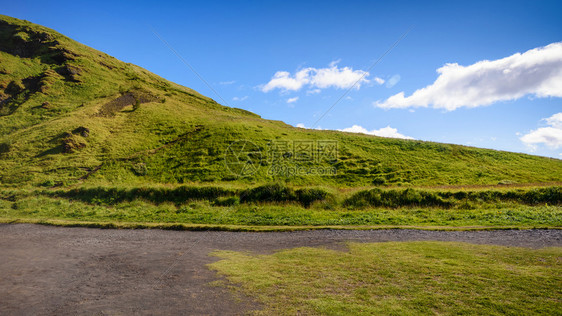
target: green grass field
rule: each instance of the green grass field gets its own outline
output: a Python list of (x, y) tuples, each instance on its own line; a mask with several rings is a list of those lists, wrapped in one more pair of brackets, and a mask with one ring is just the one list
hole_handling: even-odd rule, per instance
[(268, 315), (364, 315), (461, 314), (498, 315), (560, 315), (562, 308), (562, 248), (535, 249), (442, 242), (387, 242), (368, 244), (350, 243), (348, 252), (314, 248), (299, 248), (280, 251), (270, 255), (260, 255), (227, 251), (219, 251), (214, 254), (221, 259), (209, 266), (227, 278), (217, 283), (222, 286), (229, 286), (234, 293), (248, 295), (264, 305), (264, 309), (254, 313)]
[(562, 227), (562, 187), (555, 186), (509, 189), (485, 189), (459, 190), (398, 188), (361, 190), (346, 192), (325, 190), (320, 188), (295, 189), (279, 184), (272, 184), (245, 189), (208, 186), (200, 187), (185, 186), (171, 187), (118, 188), (98, 187), (63, 190), (38, 189), (25, 192), (16, 189), (0, 191), (0, 219), (5, 222), (18, 221), (31, 222), (55, 220), (62, 224), (98, 223), (102, 226), (112, 223), (135, 227), (166, 224), (170, 227), (177, 224), (178, 229), (204, 225), (211, 227), (229, 226), (250, 227), (254, 230), (281, 230), (286, 227), (297, 229), (331, 227), (432, 227), (439, 228), (446, 227), (464, 229), (471, 227), (505, 228)]
[[(562, 160), (450, 144), (387, 138), (342, 132), (296, 128), (279, 121), (266, 120), (248, 111), (224, 106), (188, 88), (170, 82), (134, 65), (125, 63), (42, 26), (0, 15), (0, 215), (3, 221), (47, 221), (150, 224), (157, 223), (270, 226), (339, 226), (378, 225), (559, 227), (560, 221)], [(233, 157), (233, 149), (253, 149)]]

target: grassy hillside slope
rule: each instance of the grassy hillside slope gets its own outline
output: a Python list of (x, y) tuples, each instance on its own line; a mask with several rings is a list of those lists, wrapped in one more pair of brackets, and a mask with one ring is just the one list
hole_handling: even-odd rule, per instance
[[(200, 183), (208, 182), (242, 186), (281, 180), (296, 186), (314, 184), (341, 187), (379, 185), (453, 185), (550, 182), (561, 180), (562, 160), (447, 144), (295, 128), (278, 121), (265, 120), (247, 111), (226, 107), (190, 89), (170, 82), (132, 64), (128, 64), (72, 40), (54, 31), (32, 23), (0, 15), (0, 180), (3, 186), (37, 185), (52, 186), (87, 184), (103, 185), (112, 184)], [(225, 153), (231, 143), (238, 140), (248, 140), (255, 144), (261, 159), (254, 160), (255, 173), (242, 177), (225, 166)], [(311, 142), (315, 155), (324, 140), (337, 143), (337, 156), (319, 160), (314, 157), (299, 157), (297, 151), (299, 141)], [(336, 170), (336, 174), (324, 175), (312, 174), (318, 169)], [(270, 168), (278, 163), (286, 167), (276, 171)], [(288, 144), (289, 148), (279, 149), (279, 143)], [(280, 156), (279, 160), (272, 161), (272, 155)]]

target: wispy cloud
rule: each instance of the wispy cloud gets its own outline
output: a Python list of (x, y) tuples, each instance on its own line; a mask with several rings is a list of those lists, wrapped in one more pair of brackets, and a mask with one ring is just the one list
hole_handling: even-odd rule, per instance
[[(280, 89), (284, 91), (297, 91), (304, 87), (316, 93), (320, 89), (332, 88), (343, 89), (348, 89), (354, 86), (358, 90), (362, 83), (368, 83), (371, 81), (366, 77), (370, 76), (368, 72), (361, 70), (354, 70), (350, 67), (338, 67), (337, 64), (340, 61), (334, 61), (326, 68), (316, 68), (310, 67), (299, 70), (295, 74), (285, 71), (280, 71), (276, 72), (270, 81), (261, 87), (262, 92), (268, 92), (276, 89)], [(374, 77), (372, 80), (379, 84), (385, 83), (383, 79)]]
[(243, 101), (249, 98), (247, 97), (249, 96), (244, 96), (242, 97), (233, 97), (233, 101)]
[(227, 81), (219, 82), (220, 85), (230, 85), (236, 83), (236, 81), (234, 80), (230, 81)]
[(295, 97), (287, 99), (286, 103), (287, 102), (289, 104), (293, 103), (299, 100), (299, 99), (298, 95), (297, 97)]
[(562, 112), (555, 114), (548, 118), (543, 119), (549, 126), (540, 128), (533, 130), (519, 138), (520, 140), (530, 147), (532, 150), (536, 150), (538, 144), (544, 144), (550, 148), (555, 149), (562, 147)]
[(378, 101), (373, 104), (381, 108), (388, 108), (430, 107), (452, 111), (461, 107), (466, 107), (470, 108), (488, 105), (499, 101), (514, 100), (529, 94), (539, 98), (548, 97), (562, 97), (562, 42), (550, 44), (550, 45), (529, 50), (523, 54), (519, 53), (497, 60), (484, 60), (468, 66), (461, 66), (456, 63), (444, 65), (436, 71), (440, 74), (434, 83), (421, 89), (416, 90), (411, 96), (405, 97), (403, 91), (383, 101)]
[(387, 79), (386, 86), (387, 88), (391, 88), (397, 84), (400, 81), (401, 77), (400, 75), (396, 74), (395, 73), (388, 81)]

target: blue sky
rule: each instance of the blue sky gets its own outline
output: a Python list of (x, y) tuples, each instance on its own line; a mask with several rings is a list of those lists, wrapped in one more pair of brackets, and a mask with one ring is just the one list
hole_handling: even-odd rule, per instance
[[(223, 1), (132, 2), (102, 1), (91, 2), (63, 1), (46, 5), (44, 1), (1, 1), (1, 13), (50, 27), (74, 39), (125, 61), (139, 65), (163, 77), (196, 90), (222, 103), (252, 111), (268, 119), (282, 120), (290, 125), (369, 132), (384, 136), (396, 136), (527, 153), (562, 158), (562, 113), (562, 76), (562, 3), (554, 1), (445, 1), (441, 2), (395, 1), (387, 3), (371, 1)], [(179, 52), (218, 93), (220, 98), (194, 74), (151, 32), (152, 27)], [(407, 36), (377, 64), (369, 70), (376, 60), (411, 27)], [(316, 121), (349, 89), (349, 94), (315, 125)], [(427, 86), (426, 91), (414, 92)]]

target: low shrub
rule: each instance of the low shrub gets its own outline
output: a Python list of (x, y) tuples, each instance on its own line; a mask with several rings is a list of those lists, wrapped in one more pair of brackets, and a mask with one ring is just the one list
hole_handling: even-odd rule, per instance
[(310, 205), (317, 201), (324, 201), (328, 195), (328, 192), (325, 191), (321, 189), (315, 188), (306, 188), (304, 189), (299, 189), (295, 192), (298, 202), (303, 205), (303, 206), (308, 208)]
[[(205, 201), (217, 206), (234, 206), (243, 203), (297, 203), (307, 208), (317, 202), (328, 203), (331, 209), (342, 205), (349, 208), (380, 207), (388, 208), (407, 207), (432, 207), (469, 209), (499, 205), (517, 204), (534, 205), (546, 204), (555, 205), (562, 205), (562, 186), (511, 190), (444, 191), (413, 189), (389, 189), (375, 188), (357, 192), (346, 198), (341, 204), (335, 196), (320, 188), (304, 188), (295, 190), (281, 183), (275, 183), (242, 190), (229, 189), (216, 186), (204, 186), (200, 187), (182, 186), (173, 188), (157, 187), (122, 188), (108, 187), (80, 188), (68, 190), (42, 190), (41, 194), (49, 196), (78, 200), (91, 204), (110, 205), (137, 200), (142, 200), (158, 204), (169, 202), (178, 205), (188, 201)], [(47, 187), (55, 186), (54, 182), (47, 180), (41, 184)]]
[(211, 201), (223, 196), (230, 196), (235, 195), (235, 191), (218, 187), (196, 187), (181, 186), (174, 188), (151, 188), (143, 187), (130, 189), (110, 188), (99, 187), (93, 188), (82, 188), (65, 191), (61, 190), (44, 192), (45, 194), (79, 200), (89, 203), (98, 204), (114, 204), (127, 201), (132, 201), (136, 199), (141, 199), (158, 204), (166, 202), (181, 203), (190, 200), (206, 200)]
[(529, 204), (541, 204), (546, 203), (554, 205), (562, 203), (562, 187), (548, 187), (546, 188), (537, 188), (527, 191), (521, 196), (520, 201)]
[(437, 207), (450, 208), (454, 207), (463, 208), (473, 208), (477, 205), (485, 205), (509, 202), (531, 205), (545, 204), (556, 205), (562, 204), (562, 187), (547, 187), (543, 188), (536, 188), (525, 190), (512, 190), (508, 191), (496, 190), (464, 191), (453, 192), (451, 191), (434, 191), (420, 190), (408, 188), (403, 190), (395, 189), (384, 190), (379, 188), (368, 190), (360, 191), (347, 198), (343, 203), (344, 206), (349, 207), (361, 208), (366, 207), (400, 207), (407, 206), (430, 207)]
[(260, 186), (250, 189), (242, 191), (240, 195), (240, 200), (242, 203), (255, 202), (288, 202), (297, 200), (295, 194), (292, 189), (288, 188), (285, 184), (276, 183), (274, 184), (268, 184)]
[(240, 198), (236, 196), (231, 196), (233, 197), (218, 198), (214, 201), (213, 205), (218, 206), (236, 206), (240, 204)]
[(344, 200), (344, 206), (351, 207), (364, 207), (368, 206), (375, 207), (393, 207), (410, 206), (433, 207), (448, 207), (452, 206), (452, 203), (435, 193), (427, 191), (416, 190), (410, 188), (403, 190), (398, 190), (394, 189), (388, 190), (377, 189), (361, 191)]

